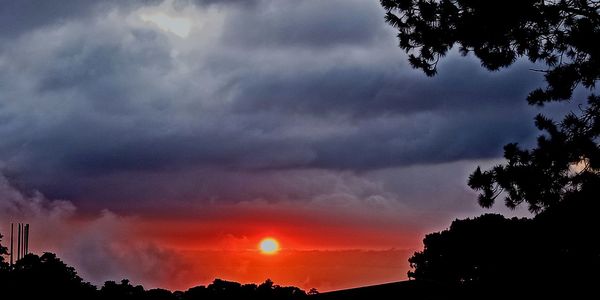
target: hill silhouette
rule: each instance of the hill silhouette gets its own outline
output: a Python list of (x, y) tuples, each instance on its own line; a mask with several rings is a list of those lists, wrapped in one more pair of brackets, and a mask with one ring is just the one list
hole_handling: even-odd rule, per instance
[(349, 300), (376, 299), (380, 300), (395, 299), (417, 299), (428, 300), (448, 298), (451, 295), (456, 295), (456, 291), (453, 287), (433, 282), (422, 280), (414, 280), (410, 281), (406, 281), (382, 284), (328, 292), (318, 294), (310, 298), (312, 300)]

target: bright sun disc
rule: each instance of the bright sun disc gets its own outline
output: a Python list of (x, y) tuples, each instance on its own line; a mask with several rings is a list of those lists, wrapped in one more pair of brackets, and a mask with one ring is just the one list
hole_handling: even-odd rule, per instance
[(259, 244), (259, 249), (262, 254), (271, 255), (276, 254), (280, 249), (278, 241), (272, 238), (264, 238)]

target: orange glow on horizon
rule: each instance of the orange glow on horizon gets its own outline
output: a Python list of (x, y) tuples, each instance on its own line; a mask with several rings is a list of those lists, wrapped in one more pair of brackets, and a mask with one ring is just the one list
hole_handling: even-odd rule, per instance
[(258, 246), (259, 250), (260, 250), (261, 254), (268, 255), (274, 255), (278, 253), (280, 249), (279, 243), (276, 239), (272, 238), (268, 237), (270, 238), (266, 238), (262, 239)]
[[(306, 290), (315, 287), (321, 292), (406, 279), (406, 274), (409, 269), (408, 258), (416, 251), (422, 248), (421, 241), (423, 234), (418, 227), (402, 223), (398, 218), (390, 220), (378, 215), (374, 217), (353, 212), (341, 213), (333, 210), (311, 211), (303, 207), (279, 207), (275, 205), (265, 207), (209, 207), (203, 212), (137, 216), (118, 220), (127, 226), (120, 226), (126, 230), (120, 233), (125, 242), (115, 244), (116, 253), (124, 253), (121, 258), (132, 261), (128, 254), (149, 249), (149, 255), (156, 255), (154, 250), (160, 250), (158, 263), (163, 263), (162, 253), (168, 254), (167, 264), (174, 266), (163, 276), (139, 276), (133, 278), (148, 287), (184, 290), (197, 285), (207, 285), (217, 278), (244, 283), (261, 283), (268, 278), (280, 285), (296, 286)], [(86, 218), (76, 219), (70, 228), (85, 228), (87, 223), (95, 220), (93, 215)]]

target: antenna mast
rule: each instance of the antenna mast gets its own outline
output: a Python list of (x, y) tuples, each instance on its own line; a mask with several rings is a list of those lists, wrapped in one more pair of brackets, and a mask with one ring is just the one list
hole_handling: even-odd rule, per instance
[(15, 249), (14, 244), (14, 228), (15, 223), (11, 223), (10, 253), (10, 265), (11, 267), (17, 262), (29, 253), (29, 238), (30, 226), (29, 224), (17, 223), (17, 234), (16, 238), (17, 242), (16, 249), (16, 257), (14, 253)]

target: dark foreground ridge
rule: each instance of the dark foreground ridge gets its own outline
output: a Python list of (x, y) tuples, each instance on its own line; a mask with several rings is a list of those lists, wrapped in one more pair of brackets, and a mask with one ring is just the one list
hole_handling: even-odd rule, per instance
[(451, 294), (452, 290), (449, 287), (431, 282), (413, 280), (411, 281), (406, 281), (390, 283), (342, 290), (327, 292), (315, 295), (310, 298), (312, 300), (350, 300), (375, 299), (379, 300), (396, 299), (443, 299)]

